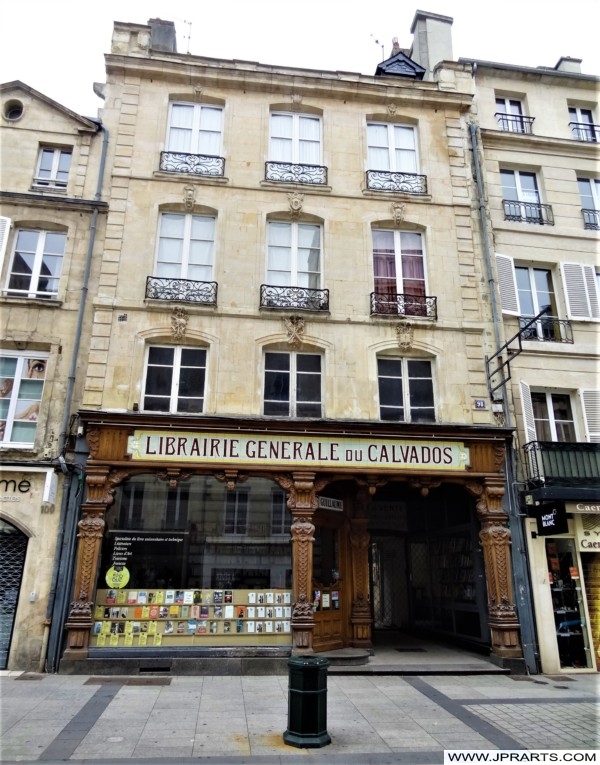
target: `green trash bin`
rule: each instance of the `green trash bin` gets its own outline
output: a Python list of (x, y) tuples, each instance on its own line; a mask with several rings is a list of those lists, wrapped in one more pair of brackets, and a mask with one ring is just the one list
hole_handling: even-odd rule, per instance
[(327, 730), (327, 669), (330, 663), (327, 659), (313, 656), (297, 656), (288, 660), (289, 674), (288, 701), (288, 727), (283, 735), (284, 743), (298, 747), (315, 748), (324, 746), (332, 742)]

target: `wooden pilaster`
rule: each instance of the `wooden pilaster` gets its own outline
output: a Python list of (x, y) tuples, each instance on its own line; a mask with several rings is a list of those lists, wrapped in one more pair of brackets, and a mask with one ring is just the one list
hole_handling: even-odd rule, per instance
[(485, 478), (482, 483), (467, 482), (466, 487), (477, 498), (476, 505), (477, 514), (481, 524), (479, 536), (483, 551), (487, 585), (489, 621), (492, 641), (492, 654), (502, 658), (517, 658), (523, 656), (519, 636), (519, 626), (513, 592), (510, 550), (511, 534), (507, 526), (507, 516), (502, 507), (502, 501), (505, 491), (502, 478)]

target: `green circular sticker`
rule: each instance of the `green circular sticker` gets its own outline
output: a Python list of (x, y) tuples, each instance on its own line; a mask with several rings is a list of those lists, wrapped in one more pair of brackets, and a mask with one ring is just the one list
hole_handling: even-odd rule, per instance
[(113, 589), (117, 589), (125, 587), (129, 581), (130, 577), (130, 573), (126, 567), (111, 567), (106, 574), (106, 581), (109, 588)]

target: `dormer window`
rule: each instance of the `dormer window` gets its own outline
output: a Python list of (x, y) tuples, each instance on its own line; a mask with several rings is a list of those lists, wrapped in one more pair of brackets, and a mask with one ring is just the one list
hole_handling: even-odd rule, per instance
[(38, 188), (42, 187), (57, 190), (66, 190), (68, 178), (72, 157), (72, 153), (71, 149), (64, 149), (48, 147), (41, 147), (39, 152), (35, 175), (33, 181), (33, 186)]

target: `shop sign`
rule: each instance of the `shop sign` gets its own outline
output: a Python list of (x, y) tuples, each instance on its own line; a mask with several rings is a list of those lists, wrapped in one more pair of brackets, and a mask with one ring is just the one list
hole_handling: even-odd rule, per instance
[(579, 548), (581, 552), (600, 552), (600, 514), (592, 514), (581, 514), (577, 517), (579, 530), (577, 536), (579, 543)]
[(600, 515), (600, 500), (591, 503), (587, 502), (570, 503), (566, 503), (566, 511), (569, 513), (592, 513)]
[(137, 430), (128, 440), (128, 451), (132, 460), (206, 464), (239, 463), (245, 465), (317, 468), (375, 468), (379, 470), (464, 471), (469, 463), (469, 451), (462, 442), (340, 438), (320, 437), (249, 435), (236, 432), (227, 433), (183, 432), (164, 432)]
[(568, 532), (568, 523), (564, 502), (556, 502), (554, 503), (545, 503), (536, 507), (536, 515), (538, 536), (552, 536)]

